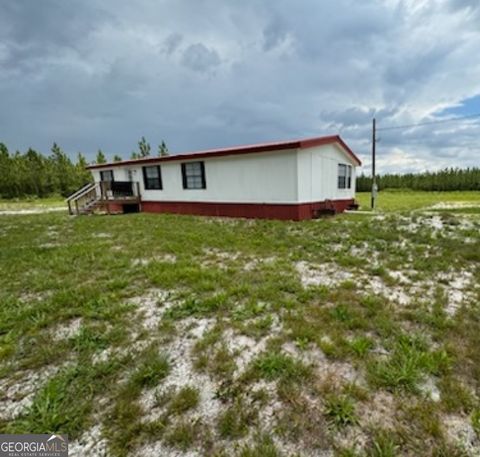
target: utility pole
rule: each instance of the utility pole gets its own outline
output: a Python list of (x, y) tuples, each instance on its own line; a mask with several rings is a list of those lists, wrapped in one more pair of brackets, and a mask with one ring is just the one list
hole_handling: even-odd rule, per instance
[(378, 188), (376, 181), (376, 120), (374, 117), (372, 127), (372, 180), (371, 203), (371, 210), (375, 209), (377, 196)]

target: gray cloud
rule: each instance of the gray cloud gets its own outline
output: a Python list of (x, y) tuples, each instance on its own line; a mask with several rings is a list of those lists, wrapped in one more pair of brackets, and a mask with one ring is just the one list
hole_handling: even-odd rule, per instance
[(263, 48), (266, 52), (274, 48), (285, 40), (287, 35), (288, 31), (283, 20), (277, 17), (268, 24), (263, 31), (263, 35), (264, 39)]
[(196, 43), (191, 45), (184, 51), (182, 59), (183, 64), (191, 69), (196, 71), (203, 72), (208, 70), (219, 65), (221, 61), (219, 56), (217, 52), (213, 49), (208, 49), (204, 44), (200, 43)]
[[(72, 154), (81, 149), (91, 159), (99, 146), (109, 154), (128, 155), (142, 134), (154, 145), (165, 138), (171, 151), (177, 151), (339, 132), (364, 159), (368, 169), (371, 118), (376, 115), (380, 127), (436, 120), (444, 110), (480, 93), (480, 63), (474, 57), (480, 47), (479, 4), (471, 0), (451, 0), (440, 2), (409, 0), (335, 0), (301, 2), (256, 0), (240, 2), (169, 0), (140, 0), (134, 3), (124, 0), (69, 2), (50, 0), (35, 2), (7, 0), (0, 3), (0, 97), (6, 109), (0, 110), (1, 138), (11, 149), (35, 147), (46, 152), (54, 140)], [(381, 170), (401, 170), (476, 165), (480, 154), (474, 145), (480, 133), (480, 123), (473, 122), (382, 132), (378, 148)]]
[(171, 54), (178, 48), (181, 43), (183, 39), (182, 35), (178, 33), (171, 33), (164, 41), (164, 48), (166, 53), (170, 55)]

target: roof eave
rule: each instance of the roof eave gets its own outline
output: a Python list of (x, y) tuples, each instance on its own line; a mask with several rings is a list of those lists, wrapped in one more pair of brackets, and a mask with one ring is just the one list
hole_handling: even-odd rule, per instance
[(196, 160), (206, 158), (248, 154), (265, 152), (294, 149), (302, 149), (329, 144), (338, 143), (360, 167), (361, 161), (341, 138), (339, 135), (320, 137), (281, 143), (272, 143), (233, 148), (229, 148), (199, 152), (160, 157), (151, 157), (99, 164), (95, 164), (85, 167), (90, 170), (149, 163), (154, 163), (174, 161)]

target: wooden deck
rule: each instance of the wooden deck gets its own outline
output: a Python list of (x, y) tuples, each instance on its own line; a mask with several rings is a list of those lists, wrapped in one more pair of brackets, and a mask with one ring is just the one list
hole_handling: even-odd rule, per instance
[(141, 205), (140, 187), (138, 182), (120, 181), (103, 181), (101, 182), (93, 183), (86, 185), (67, 198), (69, 213), (73, 215), (90, 214), (103, 207), (107, 213), (120, 212), (118, 209), (123, 208), (123, 205)]

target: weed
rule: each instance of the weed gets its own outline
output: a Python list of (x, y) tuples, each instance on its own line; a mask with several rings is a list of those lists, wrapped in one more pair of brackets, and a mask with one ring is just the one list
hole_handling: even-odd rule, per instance
[(164, 438), (167, 445), (178, 448), (185, 451), (190, 448), (197, 439), (198, 439), (201, 432), (201, 423), (197, 421), (191, 422), (186, 421), (182, 421), (177, 423), (171, 428), (167, 431)]
[(331, 395), (326, 399), (325, 408), (325, 413), (329, 420), (336, 426), (341, 427), (356, 424), (358, 421), (355, 411), (355, 406), (353, 402), (349, 397), (341, 395)]
[(266, 435), (262, 435), (255, 438), (255, 444), (251, 445), (247, 445), (242, 447), (239, 453), (239, 457), (279, 457), (282, 455), (278, 450), (270, 437)]
[(339, 321), (343, 322), (347, 322), (351, 319), (351, 315), (348, 308), (344, 305), (339, 305), (334, 308), (332, 308), (331, 313), (332, 317), (333, 317)]
[(396, 340), (393, 349), (393, 354), (385, 361), (381, 361), (375, 360), (368, 365), (369, 375), (369, 379), (375, 385), (395, 389), (403, 389), (411, 391), (416, 391), (419, 383), (429, 374), (437, 374), (448, 368), (450, 362), (447, 354), (443, 351), (436, 351), (432, 352), (428, 351), (427, 345), (421, 338), (413, 336), (401, 335)]
[(361, 358), (365, 357), (368, 353), (374, 346), (373, 341), (369, 338), (361, 336), (350, 341), (349, 344), (351, 351), (357, 356)]
[(96, 329), (87, 327), (81, 327), (77, 335), (73, 336), (72, 343), (75, 351), (82, 353), (89, 353), (100, 350), (104, 349), (108, 346), (108, 342), (103, 334), (100, 329)]
[(457, 379), (451, 376), (446, 376), (439, 380), (438, 386), (441, 392), (441, 399), (444, 410), (450, 413), (454, 412), (465, 413), (470, 411), (475, 404), (475, 400), (470, 391)]
[(167, 356), (158, 353), (154, 350), (149, 350), (141, 364), (134, 373), (131, 379), (131, 384), (141, 387), (154, 387), (163, 379), (168, 375), (170, 368), (170, 364)]
[(366, 453), (368, 457), (396, 457), (398, 454), (399, 447), (392, 438), (391, 434), (385, 431), (381, 431), (376, 433), (369, 448)]
[(311, 369), (300, 361), (296, 360), (292, 357), (279, 352), (267, 352), (258, 357), (253, 364), (253, 368), (258, 376), (258, 377), (270, 380), (276, 380), (289, 381), (304, 382), (311, 376)]
[(256, 411), (238, 401), (219, 416), (217, 426), (219, 434), (222, 438), (235, 439), (241, 438), (243, 436), (247, 433), (249, 428), (253, 423), (256, 417)]
[(112, 365), (104, 365), (94, 366), (85, 365), (66, 368), (50, 379), (34, 398), (33, 403), (28, 410), (6, 429), (13, 433), (64, 433), (74, 438), (83, 430), (87, 423), (89, 415), (92, 410), (94, 397), (105, 388), (114, 371), (119, 368)]
[(480, 437), (480, 408), (475, 408), (477, 409), (474, 409), (471, 415), (471, 423), (473, 428), (479, 437)]
[(169, 407), (169, 411), (174, 414), (181, 414), (189, 410), (194, 408), (198, 405), (199, 401), (199, 393), (198, 389), (188, 386), (187, 386), (180, 389), (173, 397), (170, 402)]

